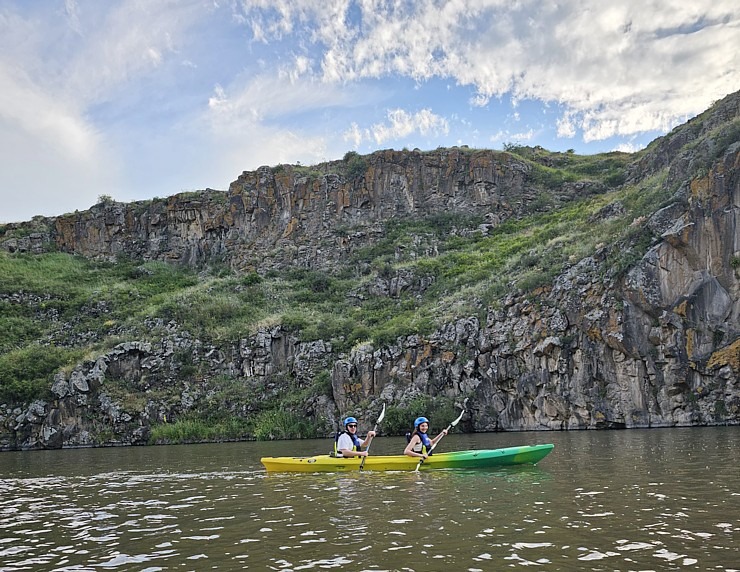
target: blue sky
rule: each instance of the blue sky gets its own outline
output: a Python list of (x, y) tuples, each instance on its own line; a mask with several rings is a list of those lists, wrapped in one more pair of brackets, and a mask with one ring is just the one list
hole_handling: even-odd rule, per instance
[(500, 149), (508, 142), (588, 154), (613, 150), (635, 151), (740, 87), (740, 17), (735, 0), (623, 0), (617, 3), (600, 0), (243, 0), (1, 0), (0, 13), (0, 222), (11, 222), (87, 209), (103, 194), (127, 202), (206, 188), (225, 189), (242, 171), (280, 163), (312, 164), (341, 158), (349, 149), (364, 154), (379, 149), (428, 149), (456, 145)]

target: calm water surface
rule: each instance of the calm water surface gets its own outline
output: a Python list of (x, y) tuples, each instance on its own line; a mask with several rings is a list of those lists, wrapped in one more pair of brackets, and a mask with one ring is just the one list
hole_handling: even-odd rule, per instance
[[(325, 453), (333, 445), (329, 440), (0, 453), (0, 571), (201, 570), (323, 570), (484, 571), (509, 569), (619, 571), (697, 570), (740, 571), (740, 427), (559, 433), (510, 433), (446, 436), (439, 450), (479, 449), (552, 442), (556, 449), (537, 466), (501, 470), (342, 474), (266, 474), (259, 462), (260, 456)], [(379, 437), (371, 448), (376, 454), (401, 452), (404, 439)]]

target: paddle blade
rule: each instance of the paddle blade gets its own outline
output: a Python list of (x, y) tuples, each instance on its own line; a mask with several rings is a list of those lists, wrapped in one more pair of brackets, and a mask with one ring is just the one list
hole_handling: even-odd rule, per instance
[(385, 403), (384, 402), (382, 410), (377, 420), (376, 425), (379, 425), (382, 421), (384, 419), (386, 407)]
[(450, 427), (455, 427), (461, 420), (463, 416), (465, 411), (463, 410), (457, 419), (450, 423)]

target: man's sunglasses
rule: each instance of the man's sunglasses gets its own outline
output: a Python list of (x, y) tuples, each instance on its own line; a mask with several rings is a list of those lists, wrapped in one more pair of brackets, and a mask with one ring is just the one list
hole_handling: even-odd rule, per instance
[(350, 428), (356, 428), (357, 426), (357, 424), (348, 424), (347, 427)]

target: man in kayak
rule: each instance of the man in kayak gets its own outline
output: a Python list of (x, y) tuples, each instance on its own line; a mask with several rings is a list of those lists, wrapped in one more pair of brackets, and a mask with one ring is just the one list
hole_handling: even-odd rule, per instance
[(410, 436), (409, 441), (404, 451), (406, 456), (421, 458), (425, 460), (432, 454), (431, 450), (438, 441), (449, 432), (444, 428), (434, 439), (430, 439), (427, 434), (429, 426), (429, 420), (425, 417), (418, 417), (414, 423), (414, 431)]
[(356, 418), (349, 416), (344, 421), (344, 431), (340, 434), (335, 442), (336, 454), (339, 457), (364, 457), (368, 455), (367, 451), (361, 448), (368, 447), (373, 438), (376, 434), (374, 430), (369, 431), (364, 441), (361, 441), (357, 436), (357, 422)]

